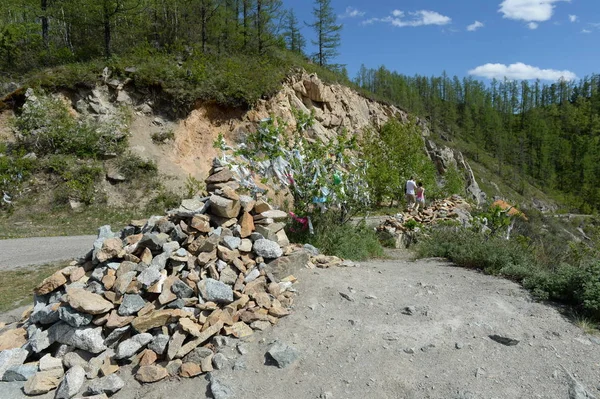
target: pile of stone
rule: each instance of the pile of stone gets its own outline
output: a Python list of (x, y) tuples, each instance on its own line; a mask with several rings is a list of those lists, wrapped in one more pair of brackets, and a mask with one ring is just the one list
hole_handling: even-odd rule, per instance
[(213, 193), (209, 196), (183, 201), (182, 205), (165, 216), (154, 216), (144, 221), (135, 221), (118, 233), (113, 233), (108, 225), (101, 228), (92, 249), (86, 257), (53, 274), (35, 289), (34, 305), (24, 316), (21, 322), (0, 334), (0, 378), (4, 381), (25, 380), (24, 390), (27, 395), (38, 395), (57, 388), (56, 398), (71, 398), (77, 395), (112, 395), (125, 385), (117, 372), (124, 365), (132, 365), (137, 381), (149, 383), (171, 376), (191, 377), (214, 370), (214, 340), (221, 336), (242, 338), (268, 328), (290, 313), (294, 293), (292, 272), (308, 264), (311, 253), (302, 247), (290, 246), (283, 227), (288, 214), (274, 209), (264, 201), (236, 194), (229, 169), (214, 168), (207, 182)]
[(456, 194), (446, 199), (434, 201), (427, 207), (419, 211), (409, 211), (392, 216), (388, 218), (376, 228), (378, 232), (386, 234), (394, 240), (396, 248), (401, 248), (408, 247), (416, 241), (415, 224), (410, 222), (410, 220), (422, 225), (430, 225), (446, 221), (453, 221), (463, 226), (468, 226), (472, 218), (470, 213), (471, 209), (471, 205), (461, 197)]

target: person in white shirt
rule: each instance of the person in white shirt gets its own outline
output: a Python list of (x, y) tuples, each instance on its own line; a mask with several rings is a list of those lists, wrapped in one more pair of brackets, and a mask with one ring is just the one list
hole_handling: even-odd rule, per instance
[(412, 176), (411, 176), (409, 180), (406, 183), (406, 195), (407, 205), (408, 209), (412, 209), (414, 207), (416, 200), (415, 193), (416, 195), (416, 184)]

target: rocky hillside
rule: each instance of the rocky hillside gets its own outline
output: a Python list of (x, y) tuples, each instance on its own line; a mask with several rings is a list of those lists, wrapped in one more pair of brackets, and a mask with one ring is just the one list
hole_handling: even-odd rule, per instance
[[(379, 128), (392, 117), (407, 123), (410, 115), (397, 107), (380, 103), (366, 98), (350, 88), (336, 84), (326, 84), (314, 74), (310, 75), (303, 71), (290, 76), (283, 84), (280, 91), (271, 98), (262, 100), (251, 110), (228, 109), (209, 103), (197, 103), (192, 111), (183, 118), (175, 117), (163, 98), (151, 96), (136, 89), (132, 79), (117, 80), (111, 77), (109, 71), (105, 70), (103, 78), (96, 86), (63, 91), (61, 94), (72, 107), (73, 114), (90, 116), (100, 121), (109, 120), (119, 113), (130, 112), (130, 150), (145, 159), (155, 161), (164, 177), (167, 187), (175, 191), (180, 190), (191, 176), (198, 181), (204, 181), (210, 168), (212, 159), (218, 155), (212, 145), (220, 134), (231, 145), (236, 145), (244, 142), (249, 133), (254, 131), (261, 120), (273, 116), (284, 121), (290, 130), (295, 128), (297, 111), (314, 115), (315, 124), (306, 132), (311, 138), (327, 142), (343, 129), (358, 136), (367, 128)], [(467, 183), (467, 191), (477, 203), (485, 200), (485, 194), (481, 192), (471, 168), (461, 153), (444, 146), (438, 146), (430, 138), (431, 134), (427, 122), (416, 118), (416, 123), (421, 129), (425, 148), (441, 175), (452, 165), (464, 171)], [(9, 131), (4, 127), (1, 131), (7, 136)]]

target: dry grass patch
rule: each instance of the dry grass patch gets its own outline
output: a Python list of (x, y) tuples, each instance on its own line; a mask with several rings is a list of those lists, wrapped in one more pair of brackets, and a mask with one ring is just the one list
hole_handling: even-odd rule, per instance
[(33, 289), (45, 279), (56, 271), (61, 269), (68, 265), (68, 262), (57, 262), (39, 266), (34, 266), (5, 271), (0, 271), (0, 312), (4, 312), (12, 309), (32, 303), (33, 299)]

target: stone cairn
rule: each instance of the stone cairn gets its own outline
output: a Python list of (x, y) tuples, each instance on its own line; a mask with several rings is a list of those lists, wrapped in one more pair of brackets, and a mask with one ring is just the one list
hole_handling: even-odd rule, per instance
[(387, 234), (394, 239), (396, 248), (400, 248), (409, 247), (412, 243), (416, 242), (415, 229), (407, 227), (406, 223), (412, 220), (423, 225), (430, 225), (445, 221), (454, 221), (462, 225), (468, 225), (471, 219), (470, 211), (472, 206), (459, 195), (454, 195), (449, 198), (441, 200), (435, 201), (428, 207), (420, 211), (409, 211), (392, 216), (388, 218), (376, 228), (378, 232)]
[(301, 247), (291, 245), (283, 229), (288, 214), (274, 209), (266, 202), (238, 194), (231, 170), (215, 166), (206, 182), (212, 194), (184, 201), (179, 208), (144, 221), (134, 221), (118, 233), (113, 233), (108, 225), (101, 227), (93, 248), (85, 257), (47, 278), (35, 289), (34, 304), (24, 315), (22, 320), (0, 334), (0, 378), (4, 381), (25, 381), (24, 392), (29, 395), (43, 394), (57, 388), (55, 398), (71, 398), (77, 395), (112, 395), (125, 385), (117, 372), (123, 364), (132, 366), (137, 380), (144, 383), (156, 382), (169, 376), (193, 377), (213, 370), (215, 341), (224, 336), (243, 338), (277, 323), (279, 319), (290, 314), (294, 293), (292, 272), (309, 264), (311, 252)]

